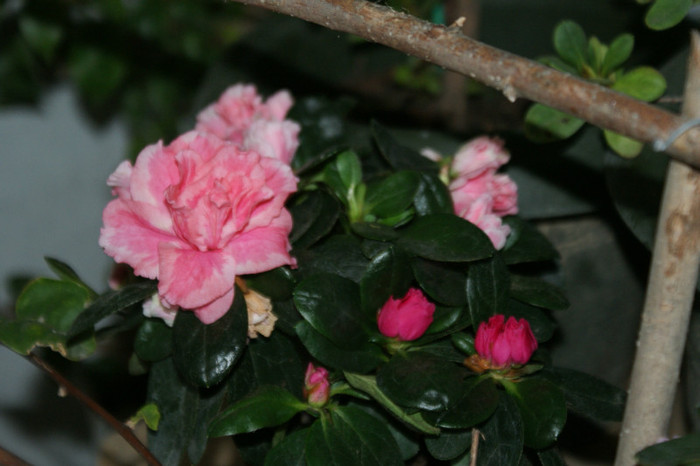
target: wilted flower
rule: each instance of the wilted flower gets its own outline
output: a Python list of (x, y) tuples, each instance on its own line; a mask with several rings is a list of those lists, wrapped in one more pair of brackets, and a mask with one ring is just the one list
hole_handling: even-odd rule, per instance
[(491, 368), (504, 368), (513, 364), (522, 365), (527, 363), (538, 345), (528, 322), (523, 318), (518, 320), (511, 316), (506, 320), (504, 315), (498, 314), (489, 318), (488, 322), (482, 322), (477, 331), (475, 341), (475, 348), (480, 358), (488, 362)]
[(310, 405), (317, 407), (321, 407), (326, 404), (329, 398), (330, 386), (328, 379), (328, 371), (322, 367), (316, 367), (311, 363), (309, 362), (305, 375), (303, 394)]
[(404, 341), (410, 341), (418, 338), (423, 335), (433, 320), (433, 316), (435, 309), (435, 304), (429, 302), (419, 289), (411, 288), (406, 295), (400, 299), (389, 298), (378, 313), (378, 327), (381, 333), (385, 336), (398, 339)]

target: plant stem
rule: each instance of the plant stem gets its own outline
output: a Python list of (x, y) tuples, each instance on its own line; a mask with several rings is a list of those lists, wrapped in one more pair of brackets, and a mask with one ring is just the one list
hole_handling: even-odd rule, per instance
[[(666, 179), (660, 215), (658, 221), (648, 287), (629, 393), (615, 465), (626, 466), (637, 464), (633, 456), (641, 449), (657, 442), (666, 435), (678, 379), (700, 264), (700, 171), (671, 160)], [(695, 118), (700, 116), (700, 36), (695, 31), (692, 36), (683, 110), (685, 116)]]
[(469, 466), (476, 466), (477, 462), (478, 455), (479, 437), (481, 435), (479, 430), (475, 428), (472, 428), (471, 444), (470, 453), (470, 461)]
[[(383, 44), (475, 79), (502, 92), (511, 101), (523, 97), (553, 107), (601, 127), (646, 143), (666, 140), (673, 131), (684, 122), (684, 118), (604, 87), (558, 71), (535, 62), (484, 44), (463, 35), (458, 29), (434, 24), (365, 0), (233, 0), (240, 3), (257, 6), (319, 24), (328, 28), (354, 34), (374, 42)], [(700, 168), (700, 128), (696, 127), (683, 133), (665, 151), (678, 161)]]
[(72, 383), (49, 365), (35, 353), (30, 353), (28, 359), (48, 374), (60, 387), (104, 420), (123, 438), (146, 460), (149, 465), (158, 466), (161, 464), (146, 447), (141, 442), (129, 428), (119, 421)]

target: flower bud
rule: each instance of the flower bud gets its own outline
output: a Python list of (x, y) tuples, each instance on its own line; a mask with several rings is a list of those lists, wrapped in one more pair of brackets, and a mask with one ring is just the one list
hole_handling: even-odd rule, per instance
[(423, 335), (433, 320), (433, 316), (435, 309), (435, 304), (431, 303), (427, 299), (419, 289), (413, 288), (408, 291), (406, 295), (400, 299), (389, 298), (378, 313), (378, 328), (383, 335), (392, 338), (397, 338), (403, 341), (411, 341), (416, 339)]
[(303, 394), (307, 400), (308, 403), (316, 407), (321, 407), (327, 403), (329, 397), (330, 385), (328, 378), (328, 371), (322, 367), (316, 367), (311, 363), (309, 363), (306, 371), (304, 383)]
[(503, 368), (514, 364), (522, 365), (527, 363), (538, 345), (529, 324), (524, 318), (519, 320), (511, 316), (506, 321), (504, 315), (500, 314), (489, 318), (488, 322), (482, 322), (477, 331), (475, 341), (475, 349), (480, 357), (488, 361), (493, 368)]

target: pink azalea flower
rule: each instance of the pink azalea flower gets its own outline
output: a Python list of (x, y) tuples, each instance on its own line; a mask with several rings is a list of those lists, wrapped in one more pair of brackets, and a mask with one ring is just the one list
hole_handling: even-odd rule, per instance
[(404, 297), (397, 299), (390, 297), (380, 310), (378, 314), (378, 328), (383, 335), (392, 338), (397, 338), (403, 341), (411, 341), (416, 339), (423, 335), (432, 322), (435, 309), (435, 305), (427, 300), (420, 289), (411, 288)]
[(479, 356), (490, 363), (495, 368), (503, 368), (515, 364), (522, 365), (527, 363), (538, 345), (527, 320), (523, 319), (518, 320), (511, 316), (506, 320), (503, 314), (491, 316), (488, 321), (480, 324), (475, 337), (475, 348)]
[(136, 275), (158, 280), (158, 297), (161, 307), (169, 313), (176, 307), (192, 310), (203, 323), (212, 323), (226, 313), (233, 301), (234, 280), (237, 275), (260, 273), (284, 265), (294, 265), (296, 261), (289, 255), (290, 245), (288, 237), (292, 227), (291, 214), (283, 207), (287, 197), (296, 190), (297, 181), (288, 165), (279, 160), (241, 149), (212, 135), (193, 131), (181, 136), (168, 146), (159, 143), (146, 147), (139, 155), (134, 165), (124, 161), (109, 178), (108, 183), (117, 197), (105, 207), (99, 243), (115, 261), (130, 264)]
[(316, 367), (311, 363), (309, 362), (305, 375), (303, 394), (306, 398), (308, 403), (316, 407), (320, 407), (326, 404), (329, 398), (330, 388), (330, 384), (328, 378), (328, 371), (322, 367)]

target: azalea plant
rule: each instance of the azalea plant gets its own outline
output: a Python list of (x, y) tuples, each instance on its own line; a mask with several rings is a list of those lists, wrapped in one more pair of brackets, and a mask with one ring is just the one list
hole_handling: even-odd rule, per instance
[(475, 458), (495, 464), (515, 464), (537, 456), (545, 464), (560, 460), (555, 446), (570, 410), (601, 420), (618, 420), (624, 404), (624, 392), (592, 376), (551, 366), (545, 345), (555, 332), (550, 312), (569, 306), (560, 289), (538, 276), (537, 264), (557, 259), (556, 251), (545, 237), (517, 215), (517, 185), (500, 170), (511, 158), (502, 140), (483, 136), (466, 142), (455, 154), (439, 154), (432, 148), (412, 149), (375, 121), (364, 142), (344, 131), (329, 138), (314, 129), (321, 125), (318, 101), (297, 102), (284, 90), (264, 99), (251, 84), (235, 84), (197, 116), (196, 127), (171, 141), (145, 146), (133, 164), (125, 160), (106, 181), (115, 197), (105, 208), (99, 243), (116, 262), (110, 291), (98, 295), (66, 263), (48, 260), (58, 278), (33, 280), (18, 297), (15, 320), (1, 322), (0, 339), (21, 354), (46, 345), (75, 360), (90, 356), (102, 334), (121, 334), (132, 342), (132, 371), (148, 373), (148, 389), (140, 415), (150, 425), (148, 447), (164, 465), (199, 460), (210, 437), (232, 436), (247, 464), (399, 464), (421, 454), (463, 465)]

